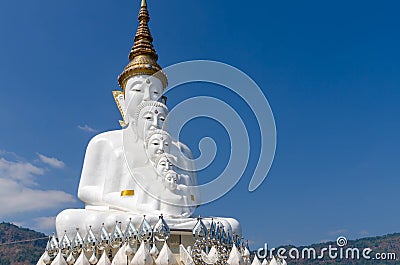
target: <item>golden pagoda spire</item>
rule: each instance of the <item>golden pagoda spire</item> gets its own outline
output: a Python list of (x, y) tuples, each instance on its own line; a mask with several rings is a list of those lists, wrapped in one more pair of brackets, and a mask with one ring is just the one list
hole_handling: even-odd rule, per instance
[(164, 89), (167, 85), (168, 81), (166, 76), (162, 69), (157, 62), (158, 56), (152, 42), (153, 40), (148, 24), (150, 17), (147, 9), (147, 5), (146, 0), (141, 0), (141, 6), (138, 17), (139, 24), (134, 40), (134, 44), (130, 52), (129, 57), (130, 63), (126, 66), (124, 70), (121, 74), (118, 79), (119, 84), (124, 91), (126, 83), (129, 78), (133, 76), (140, 75), (154, 75), (162, 81)]

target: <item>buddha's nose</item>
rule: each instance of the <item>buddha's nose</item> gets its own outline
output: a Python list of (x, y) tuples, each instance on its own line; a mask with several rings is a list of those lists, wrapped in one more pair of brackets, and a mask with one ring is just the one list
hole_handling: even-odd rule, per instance
[(144, 89), (144, 95), (143, 100), (147, 101), (151, 99), (150, 96), (150, 90), (149, 86), (145, 86)]
[(157, 128), (159, 129), (159, 127), (160, 129), (159, 124), (160, 126), (158, 118), (156, 116), (153, 120), (152, 125)]
[(165, 145), (162, 141), (159, 146), (160, 146), (160, 150), (164, 151), (165, 149)]

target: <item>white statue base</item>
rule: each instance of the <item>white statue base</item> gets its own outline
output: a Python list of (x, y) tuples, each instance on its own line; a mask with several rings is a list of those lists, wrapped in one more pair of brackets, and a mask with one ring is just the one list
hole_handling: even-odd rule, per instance
[[(96, 236), (100, 235), (102, 223), (108, 232), (110, 232), (114, 229), (116, 222), (121, 222), (121, 226), (124, 231), (130, 220), (138, 228), (143, 219), (143, 215), (138, 215), (140, 214), (104, 209), (107, 207), (88, 207), (89, 209), (68, 209), (63, 211), (57, 216), (56, 223), (56, 227), (58, 238), (62, 238), (66, 230), (66, 232), (69, 238), (73, 239), (76, 233), (76, 228), (78, 228), (82, 236), (86, 235), (90, 226)], [(191, 244), (193, 240), (191, 233), (194, 227), (197, 222), (197, 218), (188, 218), (180, 217), (180, 218), (164, 216), (164, 218), (171, 230), (171, 235), (180, 235), (179, 241), (182, 243), (187, 242), (186, 246)], [(237, 235), (241, 237), (242, 234), (241, 227), (238, 221), (232, 218), (227, 218), (216, 217), (212, 218), (203, 218), (202, 220), (208, 229), (212, 220), (216, 223), (220, 223), (224, 228), (225, 231), (231, 235)], [(151, 226), (155, 225), (159, 219), (159, 215), (146, 215), (146, 219)]]

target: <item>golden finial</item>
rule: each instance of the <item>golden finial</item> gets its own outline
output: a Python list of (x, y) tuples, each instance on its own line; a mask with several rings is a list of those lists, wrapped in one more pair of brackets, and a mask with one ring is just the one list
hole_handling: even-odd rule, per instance
[(129, 78), (133, 76), (140, 75), (154, 75), (162, 81), (164, 89), (167, 85), (168, 81), (166, 76), (162, 69), (157, 62), (158, 56), (152, 42), (153, 40), (148, 24), (150, 17), (147, 9), (147, 5), (146, 0), (142, 0), (141, 5), (140, 11), (138, 16), (139, 24), (134, 40), (134, 44), (130, 52), (129, 57), (130, 62), (126, 67), (118, 79), (119, 84), (124, 91), (126, 83)]

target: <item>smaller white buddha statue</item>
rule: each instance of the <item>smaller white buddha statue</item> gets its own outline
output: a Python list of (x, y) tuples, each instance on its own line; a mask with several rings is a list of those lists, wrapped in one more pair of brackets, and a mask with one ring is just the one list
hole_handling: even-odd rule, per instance
[(164, 153), (157, 157), (155, 161), (155, 165), (154, 166), (158, 177), (162, 180), (162, 178), (169, 170), (173, 169), (174, 166), (173, 161), (176, 161), (176, 158), (170, 154), (166, 153)]
[[(155, 101), (142, 101), (135, 109), (133, 116), (132, 121), (127, 128), (123, 129), (122, 140), (124, 148), (124, 154), (127, 166), (131, 169), (148, 166), (150, 166), (149, 157), (146, 153), (146, 139), (153, 131), (167, 128), (165, 121), (168, 114), (168, 108), (162, 103)], [(153, 139), (155, 144), (150, 147), (152, 151), (163, 152), (162, 149), (168, 149), (172, 144), (172, 140), (167, 143), (164, 141), (160, 142)], [(163, 147), (158, 150), (154, 150), (157, 141)], [(168, 146), (164, 146), (165, 142)]]
[(168, 132), (161, 130), (152, 130), (148, 135), (144, 143), (147, 156), (154, 167), (156, 162), (156, 161), (160, 155), (167, 153), (169, 153), (170, 147), (172, 143), (171, 137)]
[(133, 127), (137, 136), (142, 140), (146, 138), (151, 131), (158, 129), (163, 129), (166, 118), (168, 114), (168, 110), (167, 106), (160, 102), (156, 101), (142, 101), (135, 110), (135, 114), (134, 121), (135, 126)]
[(178, 173), (173, 170), (168, 170), (163, 176), (162, 182), (163, 182), (165, 189), (167, 189), (173, 193), (178, 195), (181, 196), (181, 201), (177, 202), (169, 202), (173, 204), (178, 204), (187, 207), (193, 207), (193, 203), (196, 191), (196, 189), (190, 186), (181, 183), (183, 182), (182, 177), (183, 176), (185, 177), (185, 175), (179, 175)]
[(178, 184), (178, 175), (175, 171), (171, 170), (170, 170), (166, 172), (163, 178), (163, 182), (165, 187), (166, 188), (173, 192), (174, 192), (177, 190)]

